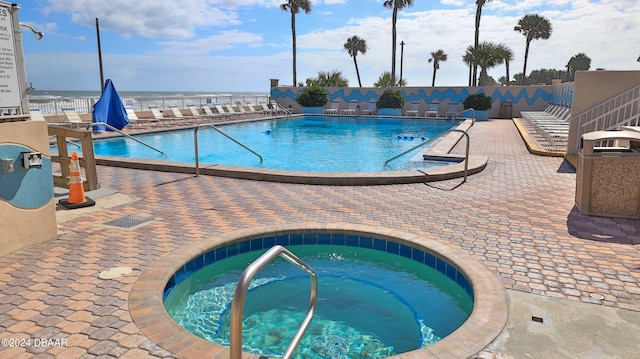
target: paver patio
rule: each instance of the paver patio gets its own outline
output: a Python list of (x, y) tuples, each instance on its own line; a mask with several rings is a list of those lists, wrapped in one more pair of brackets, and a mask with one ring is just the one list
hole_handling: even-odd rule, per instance
[[(488, 168), (463, 183), (461, 179), (430, 183), (376, 186), (329, 186), (286, 184), (158, 172), (99, 166), (98, 173), (102, 188), (115, 190), (129, 201), (109, 207), (99, 207), (59, 224), (59, 239), (0, 258), (0, 338), (18, 340), (0, 347), (1, 358), (87, 358), (110, 357), (135, 358), (174, 357), (142, 334), (130, 317), (128, 305), (129, 291), (141, 272), (164, 254), (211, 236), (249, 227), (310, 221), (324, 223), (342, 222), (384, 227), (438, 238), (449, 245), (463, 250), (496, 272), (505, 288), (582, 302), (640, 311), (640, 221), (582, 216), (574, 206), (576, 173), (562, 158), (531, 155), (511, 120), (493, 120), (474, 124), (471, 130), (471, 153), (489, 155)], [(154, 220), (129, 229), (104, 225), (125, 215), (150, 217)], [(118, 279), (106, 280), (97, 278), (100, 272), (116, 266), (130, 266), (134, 272)], [(19, 339), (47, 339), (39, 345), (16, 346)]]

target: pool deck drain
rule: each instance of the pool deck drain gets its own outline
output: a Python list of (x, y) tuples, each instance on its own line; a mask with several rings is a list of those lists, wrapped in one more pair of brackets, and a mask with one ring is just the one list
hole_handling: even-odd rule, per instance
[(139, 226), (143, 224), (154, 220), (154, 218), (148, 217), (144, 217), (132, 215), (126, 215), (124, 216), (104, 223), (104, 225), (117, 227), (121, 228), (130, 229)]

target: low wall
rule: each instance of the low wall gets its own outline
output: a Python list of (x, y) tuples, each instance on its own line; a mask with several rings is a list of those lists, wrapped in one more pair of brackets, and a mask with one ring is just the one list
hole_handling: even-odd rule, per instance
[[(458, 102), (458, 110), (463, 111), (462, 102), (468, 95), (483, 92), (492, 97), (492, 107), (489, 113), (489, 118), (501, 118), (501, 104), (509, 101), (512, 105), (512, 117), (520, 117), (520, 111), (542, 111), (550, 104), (555, 97), (559, 99), (567, 99), (571, 103), (570, 95), (559, 90), (555, 94), (554, 89), (558, 86), (546, 85), (539, 86), (499, 86), (477, 87), (399, 87), (395, 88), (401, 92), (406, 101), (404, 111), (410, 109), (411, 103), (415, 101), (419, 102), (419, 112), (422, 116), (428, 109), (431, 102), (439, 102), (438, 117), (444, 117), (450, 102)], [(330, 87), (325, 89), (329, 92), (331, 102), (336, 100), (342, 103), (340, 108), (346, 108), (348, 103), (354, 100), (358, 101), (358, 105), (361, 110), (367, 109), (370, 99), (377, 99), (385, 89), (372, 87), (357, 88)], [(286, 108), (290, 108), (295, 113), (301, 113), (302, 109), (295, 101), (295, 97), (302, 87), (272, 87), (270, 92), (271, 98)]]

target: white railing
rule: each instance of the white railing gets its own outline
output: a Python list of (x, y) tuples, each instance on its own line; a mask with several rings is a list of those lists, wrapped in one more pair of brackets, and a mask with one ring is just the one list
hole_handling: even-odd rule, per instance
[[(224, 95), (218, 95), (214, 96), (202, 96), (140, 97), (120, 97), (124, 105), (132, 108), (136, 111), (145, 111), (149, 109), (149, 106), (155, 106), (161, 109), (167, 109), (171, 106), (176, 106), (181, 109), (186, 109), (188, 104), (194, 104), (199, 107), (202, 104), (232, 104), (239, 102), (243, 105), (258, 105), (262, 103), (269, 103), (269, 95), (242, 96)], [(99, 98), (86, 97), (88, 98), (29, 98), (30, 108), (38, 108), (43, 114), (50, 115), (62, 114), (61, 108), (74, 107), (78, 113), (91, 113), (94, 105)]]
[[(604, 130), (613, 130), (618, 129), (623, 126), (640, 126), (640, 85), (637, 86), (618, 95), (577, 115), (572, 116), (571, 121), (576, 121), (579, 125), (578, 132), (575, 137), (580, 138), (583, 134), (595, 131)], [(580, 141), (576, 141), (575, 153), (577, 153)]]

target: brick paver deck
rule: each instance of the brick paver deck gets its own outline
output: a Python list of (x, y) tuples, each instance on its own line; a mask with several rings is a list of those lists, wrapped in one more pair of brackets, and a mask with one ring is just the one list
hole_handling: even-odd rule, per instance
[[(312, 221), (324, 223), (340, 222), (391, 228), (432, 237), (464, 251), (495, 271), (506, 288), (555, 297), (640, 311), (640, 221), (582, 216), (574, 206), (576, 172), (561, 158), (537, 156), (529, 154), (513, 123), (504, 119), (477, 123), (471, 130), (471, 153), (489, 155), (488, 168), (464, 182), (457, 180), (420, 184), (345, 187), (286, 184), (146, 171), (107, 167), (98, 167), (101, 185), (134, 198), (130, 203), (97, 210), (60, 224), (60, 238), (0, 259), (0, 338), (14, 340), (0, 347), (1, 358), (23, 358), (174, 357), (142, 334), (132, 321), (128, 306), (128, 292), (142, 271), (164, 254), (211, 236), (249, 227)], [(154, 221), (129, 229), (107, 226), (103, 223), (128, 215), (153, 217)], [(97, 273), (116, 266), (128, 266), (134, 269), (130, 275), (113, 280), (100, 280)], [(31, 344), (20, 347), (20, 339), (32, 339)], [(36, 345), (34, 339), (47, 339)]]

